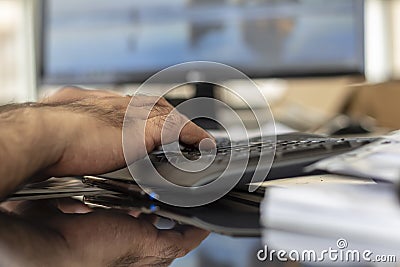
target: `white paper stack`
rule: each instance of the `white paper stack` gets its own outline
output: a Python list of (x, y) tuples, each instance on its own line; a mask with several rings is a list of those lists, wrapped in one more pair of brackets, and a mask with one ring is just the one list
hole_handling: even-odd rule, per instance
[(308, 171), (317, 170), (324, 170), (330, 173), (335, 173), (370, 178), (379, 179), (398, 183), (400, 180), (400, 129), (387, 135), (372, 143), (347, 153), (320, 161), (306, 168)]
[[(273, 187), (267, 189), (261, 208), (261, 222), (264, 227), (263, 240), (265, 244), (274, 249), (282, 249), (286, 251), (294, 250), (315, 250), (318, 254), (330, 247), (337, 250), (341, 250), (337, 244), (338, 240), (345, 240), (348, 246), (343, 249), (350, 250), (358, 249), (360, 251), (370, 250), (375, 255), (394, 255), (400, 260), (400, 203), (393, 186), (386, 184), (372, 184), (356, 185), (322, 184), (320, 185)], [(347, 262), (343, 262), (344, 266), (352, 266)], [(334, 263), (328, 259), (324, 263)]]

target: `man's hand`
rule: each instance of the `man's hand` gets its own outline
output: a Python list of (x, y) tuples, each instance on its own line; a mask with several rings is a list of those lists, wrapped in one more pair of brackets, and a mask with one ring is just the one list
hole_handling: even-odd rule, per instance
[[(202, 240), (208, 235), (207, 231), (188, 226), (182, 226), (167, 230), (160, 230), (153, 226), (153, 218), (141, 215), (137, 218), (121, 212), (106, 210), (85, 211), (85, 206), (78, 202), (73, 202), (72, 199), (24, 202), (14, 209), (15, 215), (0, 212), (0, 266), (66, 266), (70, 267), (79, 266), (113, 267), (132, 266), (169, 266), (174, 259), (183, 256), (199, 245)], [(69, 213), (78, 210), (87, 214), (75, 214)], [(61, 211), (69, 210), (68, 214)]]
[[(144, 143), (148, 152), (161, 144), (161, 136), (162, 130), (172, 132), (179, 127), (182, 123), (186, 123), (179, 135), (181, 141), (189, 145), (198, 145), (204, 138), (212, 138), (208, 133), (180, 114), (174, 113), (174, 119), (168, 122), (176, 124), (165, 127), (166, 117), (172, 113), (173, 107), (165, 99), (151, 96), (122, 97), (109, 92), (101, 91), (90, 91), (77, 88), (65, 88), (43, 102), (50, 103), (60, 103), (74, 99), (70, 106), (73, 106), (76, 115), (80, 117), (75, 126), (70, 126), (77, 131), (67, 137), (69, 146), (65, 147), (62, 157), (56, 164), (47, 170), (47, 174), (55, 176), (68, 175), (97, 174), (123, 167), (125, 163), (122, 147), (122, 128), (127, 107), (130, 102), (129, 124), (131, 136), (127, 137), (139, 145)], [(146, 152), (142, 151), (132, 157), (132, 161), (142, 158)], [(61, 121), (70, 121), (67, 116), (74, 117), (73, 113), (63, 114)], [(139, 128), (145, 123), (145, 133)], [(169, 142), (177, 141), (171, 138)]]
[[(161, 145), (161, 134), (163, 129), (167, 142), (176, 141), (176, 137), (188, 145), (197, 145), (205, 138), (212, 138), (208, 133), (174, 110), (172, 120), (166, 120), (174, 108), (165, 100), (160, 98), (154, 107), (155, 98), (148, 96), (123, 97), (110, 92), (87, 90), (72, 87), (63, 89), (54, 95), (38, 103), (0, 113), (0, 121), (8, 128), (0, 129), (0, 147), (5, 149), (0, 150), (0, 158), (3, 166), (0, 170), (0, 197), (5, 196), (32, 176), (40, 177), (97, 174), (113, 171), (126, 165), (124, 157), (122, 142), (122, 129), (126, 110), (130, 102), (129, 122), (130, 132), (129, 140), (134, 146), (136, 141), (139, 149), (129, 152), (129, 162), (139, 159), (157, 146)], [(182, 130), (176, 135), (175, 131), (183, 126)], [(145, 150), (139, 148), (143, 142)], [(164, 127), (165, 123), (169, 123), (168, 127)], [(140, 130), (144, 125), (145, 131)]]
[[(146, 96), (123, 97), (109, 92), (92, 90), (88, 91), (77, 88), (66, 88), (39, 103), (30, 103), (20, 106), (12, 105), (0, 108), (0, 160), (2, 164), (0, 171), (0, 198), (6, 196), (34, 176), (43, 179), (43, 177), (93, 174), (110, 172), (126, 165), (122, 142), (122, 127), (129, 127), (129, 137), (135, 149), (129, 154), (129, 161), (137, 160), (161, 144), (161, 140), (169, 142), (179, 140), (190, 145), (198, 145), (204, 138), (212, 138), (208, 133), (174, 111), (172, 115), (173, 120), (169, 121), (168, 116), (174, 109), (166, 100), (160, 99), (153, 108), (155, 98)], [(23, 203), (11, 209), (14, 215), (0, 212), (0, 265), (29, 266), (168, 266), (175, 258), (183, 256), (198, 245), (209, 233), (193, 227), (179, 227), (169, 230), (158, 230), (147, 217), (135, 218), (124, 213), (107, 210), (84, 211), (88, 214), (73, 214), (78, 210), (64, 203), (61, 209), (58, 201), (35, 201)], [(130, 106), (127, 125), (123, 125), (126, 111), (130, 102)], [(162, 138), (162, 130), (166, 132), (167, 139)], [(177, 128), (182, 130), (176, 135)], [(142, 143), (145, 149), (139, 149)], [(165, 123), (169, 123), (168, 127), (164, 127)], [(69, 208), (72, 212), (65, 213)]]

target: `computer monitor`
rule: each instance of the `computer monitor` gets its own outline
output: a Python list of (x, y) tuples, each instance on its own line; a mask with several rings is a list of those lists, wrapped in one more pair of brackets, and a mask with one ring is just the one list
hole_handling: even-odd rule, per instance
[[(42, 15), (40, 66), (40, 81), (46, 84), (118, 84), (142, 82), (152, 75), (166, 67), (187, 61), (202, 60), (220, 62), (236, 68), (253, 78), (332, 75), (343, 74), (364, 74), (363, 0), (169, 0), (149, 0), (143, 1), (121, 0), (116, 1), (102, 0), (43, 0)], [(229, 79), (222, 76), (220, 80)]]

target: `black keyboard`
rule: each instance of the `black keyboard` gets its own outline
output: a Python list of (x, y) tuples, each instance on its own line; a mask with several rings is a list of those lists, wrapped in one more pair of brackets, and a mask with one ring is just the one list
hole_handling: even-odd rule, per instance
[[(239, 141), (231, 141), (227, 138), (217, 139), (217, 146), (216, 151), (200, 151), (196, 148), (190, 147), (181, 147), (181, 152), (185, 158), (191, 161), (203, 160), (207, 160), (208, 152), (210, 157), (215, 153), (215, 157), (212, 163), (207, 169), (197, 172), (186, 172), (178, 169), (171, 163), (179, 163), (182, 159), (182, 154), (172, 151), (168, 151), (156, 150), (150, 154), (150, 158), (157, 171), (163, 175), (166, 179), (174, 183), (185, 186), (202, 185), (211, 182), (221, 174), (226, 167), (229, 161), (234, 161), (241, 158), (246, 154), (249, 159), (248, 163), (238, 185), (238, 186), (245, 185), (251, 181), (252, 175), (258, 163), (262, 167), (263, 162), (259, 162), (260, 155), (271, 153), (275, 150), (272, 166), (265, 180), (292, 177), (305, 175), (304, 167), (324, 158), (350, 151), (376, 140), (376, 138), (353, 137), (341, 138), (327, 137), (301, 133), (292, 133), (290, 134), (278, 135), (275, 142), (274, 138), (268, 137), (257, 137)], [(269, 164), (265, 164), (265, 168), (269, 168)], [(242, 173), (238, 169), (238, 176)]]

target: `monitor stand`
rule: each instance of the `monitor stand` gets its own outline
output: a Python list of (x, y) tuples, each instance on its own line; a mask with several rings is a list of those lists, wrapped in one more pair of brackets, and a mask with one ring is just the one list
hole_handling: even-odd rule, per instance
[[(186, 106), (182, 106), (177, 109), (184, 114), (188, 117), (195, 117), (196, 115), (200, 115), (206, 117), (216, 118), (216, 105), (207, 105), (207, 107), (201, 107), (201, 110), (194, 110), (192, 106), (190, 107)], [(199, 97), (214, 98), (215, 96), (214, 92), (215, 90), (215, 85), (208, 83), (194, 83), (195, 89), (195, 95), (193, 98)], [(198, 118), (193, 120), (196, 124), (205, 129), (221, 129), (221, 126), (215, 121), (210, 119), (204, 118)], [(174, 98), (170, 99), (166, 98), (173, 106), (177, 106), (188, 99)]]
[[(200, 97), (215, 98), (215, 91), (216, 89), (214, 84), (208, 83), (196, 83), (195, 86), (196, 86), (196, 90), (195, 97)], [(205, 118), (198, 118), (193, 120), (196, 124), (205, 129), (220, 129), (220, 125), (214, 120)], [(202, 110), (196, 112), (195, 114), (201, 114), (201, 115), (206, 117), (217, 118), (216, 113), (216, 106), (214, 105), (208, 105), (207, 107), (203, 107)]]

